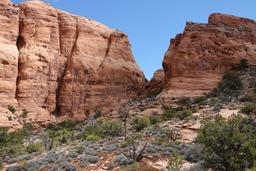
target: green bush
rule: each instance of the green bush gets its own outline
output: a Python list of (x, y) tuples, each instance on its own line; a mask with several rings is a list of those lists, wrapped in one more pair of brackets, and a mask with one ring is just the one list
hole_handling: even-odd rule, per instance
[(12, 121), (12, 117), (10, 116), (8, 116), (8, 120), (11, 121)]
[(149, 126), (150, 122), (150, 120), (146, 117), (140, 116), (136, 116), (132, 118), (132, 124), (131, 122), (133, 129), (135, 129), (136, 131), (140, 131)]
[(256, 112), (256, 104), (254, 103), (247, 103), (247, 105), (246, 103), (244, 107), (241, 107), (243, 108), (239, 111), (242, 113), (246, 114), (250, 114), (254, 112)]
[(67, 120), (57, 124), (56, 125), (51, 123), (47, 125), (47, 129), (48, 135), (51, 141), (50, 149), (54, 147), (56, 147), (62, 144), (67, 144), (71, 142), (74, 138), (74, 130), (78, 123), (79, 122), (71, 120)]
[(186, 110), (178, 111), (176, 114), (176, 118), (179, 118), (181, 120), (186, 119), (188, 117), (192, 116), (192, 112), (193, 113), (190, 109), (184, 109)]
[(85, 140), (86, 140), (88, 136), (93, 135), (94, 135), (98, 136), (102, 138), (110, 136), (111, 137), (113, 137), (118, 136), (122, 134), (123, 126), (121, 121), (117, 120), (106, 120), (104, 121), (97, 121), (97, 123), (93, 125), (91, 124), (89, 124), (84, 127), (83, 136)]
[(254, 100), (254, 96), (247, 94), (243, 96), (238, 100), (241, 102), (253, 102)]
[(98, 118), (102, 116), (102, 112), (100, 108), (101, 107), (96, 107), (95, 112), (95, 118)]
[(179, 100), (178, 103), (178, 104), (186, 106), (191, 106), (192, 104), (192, 100), (189, 98), (183, 98)]
[(256, 95), (256, 88), (253, 89), (253, 94)]
[(202, 105), (206, 103), (204, 102), (208, 99), (207, 98), (206, 96), (198, 96), (200, 97), (196, 97), (194, 100), (194, 104), (198, 104)]
[(101, 139), (101, 137), (97, 135), (91, 135), (87, 136), (85, 140), (88, 141), (100, 141)]
[(14, 107), (10, 105), (8, 105), (8, 110), (14, 114), (16, 111), (15, 107)]
[(27, 147), (27, 152), (30, 153), (36, 152), (40, 152), (43, 150), (43, 146), (42, 143), (31, 143), (33, 144), (29, 144)]
[(101, 136), (104, 137), (109, 136), (113, 136), (111, 137), (122, 135), (123, 126), (121, 121), (117, 120), (106, 120), (102, 122), (99, 126), (99, 131)]
[(239, 70), (243, 70), (249, 68), (249, 63), (247, 59), (241, 59), (239, 65), (238, 63), (238, 68)]
[(167, 169), (173, 171), (179, 171), (182, 167), (183, 163), (183, 159), (182, 155), (176, 152), (173, 152), (170, 157), (168, 163)]
[(227, 71), (226, 73), (225, 71), (223, 78), (218, 87), (218, 91), (226, 95), (233, 95), (237, 92), (242, 89), (243, 85), (243, 84), (237, 73), (233, 71)]
[(52, 142), (52, 147), (56, 147), (62, 144), (66, 144), (70, 143), (73, 139), (74, 133), (72, 130), (66, 129), (61, 129), (59, 130), (48, 130), (48, 134)]
[(67, 120), (62, 122), (58, 125), (63, 128), (73, 129), (77, 126), (78, 122), (79, 121)]
[(0, 169), (3, 169), (3, 163), (1, 159), (0, 160)]
[(8, 140), (8, 133), (6, 128), (0, 128), (0, 146), (2, 146), (6, 144)]
[(23, 118), (27, 118), (28, 114), (28, 112), (25, 108), (24, 110), (23, 108), (21, 116)]
[(203, 151), (204, 155), (204, 160), (207, 167), (213, 168), (217, 170), (245, 170), (252, 167), (255, 163), (256, 153), (256, 129), (255, 122), (253, 118), (244, 118), (239, 115), (238, 116), (234, 116), (227, 121), (220, 116), (216, 116), (214, 119), (206, 121), (203, 125), (200, 130), (197, 138), (198, 142), (204, 145)]
[(163, 120), (165, 120), (166, 121), (171, 119), (175, 117), (176, 115), (177, 110), (173, 108), (169, 107), (168, 107), (166, 108), (165, 109), (165, 110), (163, 114)]
[(169, 120), (173, 118), (179, 118), (181, 120), (186, 119), (186, 118), (191, 116), (193, 112), (192, 111), (191, 109), (178, 109), (168, 108), (166, 109), (165, 110), (165, 111), (163, 115), (163, 119), (165, 120)]
[(160, 122), (160, 118), (157, 116), (151, 116), (149, 117), (150, 123), (151, 124), (153, 125), (159, 123)]
[(178, 130), (166, 128), (160, 128), (160, 129), (163, 134), (159, 137), (157, 137), (156, 142), (161, 145), (164, 146), (169, 146), (174, 143), (177, 140), (178, 136), (178, 132), (179, 134)]
[(140, 169), (140, 163), (139, 162), (135, 162), (129, 165), (123, 166), (121, 170), (122, 171), (139, 171)]
[(31, 132), (32, 128), (33, 130), (33, 125), (30, 123), (24, 123), (23, 126), (23, 131), (24, 129), (27, 133)]
[(92, 135), (95, 135), (100, 136), (100, 134), (99, 127), (97, 125), (93, 125), (89, 124), (85, 126), (83, 132), (83, 137), (85, 140), (88, 136)]
[(25, 153), (25, 148), (23, 145), (23, 140), (29, 135), (29, 131), (28, 129), (24, 127), (23, 129), (18, 130), (14, 132), (8, 133), (6, 128), (0, 128), (0, 157), (5, 155), (14, 156)]
[(48, 130), (60, 130), (65, 129), (72, 130), (77, 126), (78, 122), (76, 121), (71, 120), (68, 120), (64, 121), (60, 123), (56, 124), (51, 124), (53, 123), (48, 124), (47, 127)]
[(18, 170), (29, 170), (27, 169), (28, 165), (28, 161), (24, 160), (18, 162), (19, 168)]

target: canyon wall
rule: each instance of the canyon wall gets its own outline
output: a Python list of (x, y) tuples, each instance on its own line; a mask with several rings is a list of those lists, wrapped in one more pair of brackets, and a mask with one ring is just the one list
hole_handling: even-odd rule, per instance
[(155, 71), (152, 78), (145, 84), (144, 89), (144, 93), (146, 97), (152, 97), (156, 96), (163, 90), (164, 86), (164, 82), (165, 74), (163, 69), (159, 69)]
[(163, 62), (163, 66), (165, 73), (165, 95), (169, 96), (178, 97), (184, 96), (189, 97), (198, 96), (216, 87), (222, 78), (224, 72), (235, 64), (239, 63), (242, 58), (246, 59), (250, 62), (256, 64), (256, 23), (255, 21), (243, 18), (215, 13), (209, 16), (208, 24), (203, 24), (188, 22), (183, 33), (176, 36), (175, 39), (171, 39), (170, 46), (165, 55)]
[[(79, 17), (54, 8), (47, 4), (39, 1), (29, 1), (14, 6), (10, 2), (1, 0), (0, 5), (0, 97), (0, 117), (11, 115), (6, 108), (13, 106), (19, 110), (25, 110), (29, 112), (29, 119), (43, 122), (46, 120), (54, 120), (53, 115), (62, 118), (66, 118), (83, 119), (97, 111), (107, 112), (112, 110), (121, 100), (136, 96), (140, 93), (145, 81), (144, 75), (136, 63), (132, 54), (130, 44), (126, 35), (119, 31), (111, 29), (104, 25), (86, 18)], [(18, 111), (14, 115), (20, 115)]]

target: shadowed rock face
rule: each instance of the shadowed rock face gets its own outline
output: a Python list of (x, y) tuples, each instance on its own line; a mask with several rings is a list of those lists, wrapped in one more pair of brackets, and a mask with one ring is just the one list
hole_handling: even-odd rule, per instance
[(88, 114), (93, 113), (96, 109), (101, 110), (106, 112), (112, 109), (123, 99), (135, 96), (140, 92), (145, 80), (144, 75), (136, 63), (133, 57), (128, 39), (125, 34), (88, 19), (72, 15), (54, 8), (45, 3), (38, 1), (25, 2), (18, 5), (11, 5), (5, 1), (1, 1), (0, 6), (0, 95), (0, 107), (5, 108), (9, 105), (13, 105), (21, 109), (25, 108), (43, 120), (52, 114), (65, 117), (69, 117), (77, 119), (84, 119)]
[(208, 24), (187, 23), (185, 30), (182, 34), (177, 35), (176, 38), (171, 40), (170, 46), (166, 53), (163, 61), (163, 65), (165, 73), (165, 88), (170, 96), (195, 96), (202, 95), (203, 93), (215, 88), (221, 79), (224, 71), (230, 68), (235, 64), (239, 63), (242, 58), (248, 59), (252, 63), (256, 64), (256, 22), (252, 20), (227, 15), (217, 14), (210, 15)]
[(164, 79), (165, 77), (163, 69), (159, 69), (155, 71), (153, 77), (150, 81), (145, 84), (145, 89), (144, 87), (145, 95), (147, 96), (154, 95), (158, 95), (162, 90), (164, 86)]

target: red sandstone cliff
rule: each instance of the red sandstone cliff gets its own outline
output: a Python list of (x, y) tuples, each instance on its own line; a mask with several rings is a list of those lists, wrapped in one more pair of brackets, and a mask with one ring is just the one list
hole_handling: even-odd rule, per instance
[[(7, 0), (0, 0), (0, 98), (0, 120), (7, 122), (6, 119), (11, 113), (7, 111), (7, 106), (11, 105), (20, 110), (25, 109), (29, 112), (28, 119), (43, 122), (47, 120), (54, 120), (53, 115), (82, 119), (95, 112), (94, 110), (109, 111), (115, 107), (121, 100), (134, 96), (138, 94), (145, 81), (144, 75), (136, 63), (133, 57), (128, 39), (125, 34), (107, 27), (97, 22), (70, 14), (56, 9), (45, 3), (38, 1), (31, 1), (22, 3), (18, 5), (11, 5)], [(19, 117), (20, 113), (16, 112), (13, 117)]]
[(224, 71), (230, 68), (244, 58), (248, 59), (251, 63), (256, 63), (256, 21), (251, 20), (228, 15), (219, 14), (214, 14), (210, 15), (208, 24), (200, 24), (188, 22), (184, 32), (176, 36), (176, 38), (171, 40), (170, 46), (166, 53), (163, 61), (163, 65), (165, 73), (165, 89), (168, 93), (168, 96), (197, 96), (214, 88), (215, 88), (221, 79)]

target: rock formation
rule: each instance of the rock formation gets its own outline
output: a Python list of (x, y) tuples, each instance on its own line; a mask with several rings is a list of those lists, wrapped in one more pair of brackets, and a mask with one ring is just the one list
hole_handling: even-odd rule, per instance
[(106, 112), (112, 109), (123, 99), (137, 95), (140, 91), (145, 81), (144, 75), (136, 63), (133, 57), (127, 36), (123, 33), (109, 28), (101, 24), (91, 20), (73, 15), (56, 9), (45, 3), (38, 1), (30, 1), (22, 3), (18, 5), (11, 5), (9, 1), (5, 1), (1, 0), (0, 7), (0, 95), (0, 107), (5, 110), (9, 104), (19, 110), (26, 109), (34, 118), (40, 122), (53, 119), (51, 115), (79, 119), (83, 119), (97, 110)]
[(165, 75), (163, 74), (165, 74), (163, 69), (158, 69), (158, 70), (154, 72), (153, 78), (148, 82), (145, 85), (145, 92), (146, 96), (156, 95), (161, 92), (164, 87), (164, 81)]
[(223, 73), (237, 63), (243, 58), (248, 59), (248, 61), (255, 64), (256, 62), (256, 22), (248, 19), (227, 15), (219, 14), (215, 13), (215, 14), (210, 15), (208, 24), (201, 24), (188, 22), (183, 33), (176, 36), (176, 38), (171, 40), (170, 46), (165, 55), (163, 63), (165, 74), (165, 88), (170, 96), (196, 96), (201, 95), (217, 86), (222, 77)]

